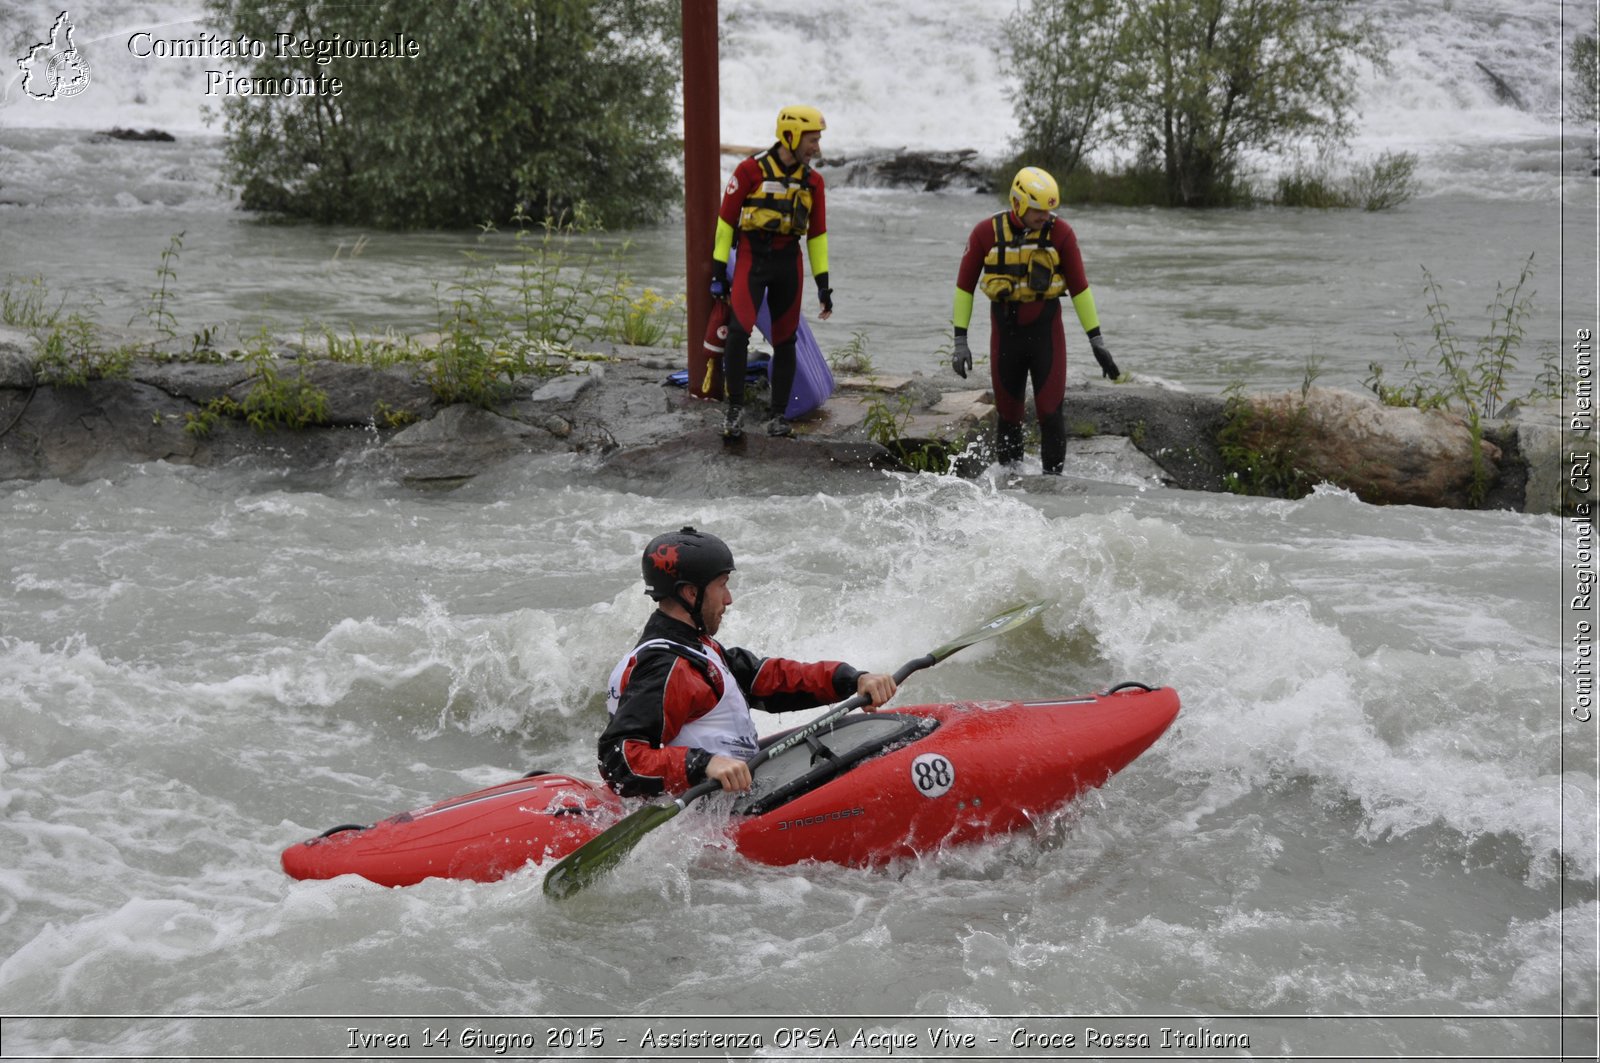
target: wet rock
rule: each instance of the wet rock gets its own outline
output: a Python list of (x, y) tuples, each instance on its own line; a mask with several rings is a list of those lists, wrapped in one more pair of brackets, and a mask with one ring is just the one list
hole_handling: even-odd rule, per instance
[(1481, 61), (1476, 61), (1475, 65), (1485, 76), (1493, 91), (1498, 102), (1514, 107), (1519, 110), (1528, 110), (1519, 93), (1502, 77)]
[(1219, 396), (1185, 392), (1137, 384), (1114, 384), (1095, 381), (1080, 389), (1070, 389), (1064, 406), (1068, 437), (1120, 436), (1128, 439), (1159, 468), (1169, 486), (1198, 491), (1219, 491), (1223, 489), (1223, 464), (1216, 440), (1225, 416), (1225, 400)]
[(828, 156), (818, 166), (829, 181), (848, 186), (873, 187), (904, 187), (935, 191), (953, 185), (964, 187), (985, 187), (989, 182), (989, 173), (979, 162), (976, 150), (938, 151), (913, 151), (902, 148), (878, 152), (864, 152), (849, 156)]
[(176, 138), (171, 134), (162, 130), (151, 128), (142, 131), (117, 127), (108, 130), (100, 131), (94, 134), (94, 139), (101, 140), (112, 140), (138, 142), (175, 142)]
[(206, 363), (202, 362), (141, 362), (135, 367), (134, 380), (153, 386), (174, 397), (201, 406), (231, 393), (245, 383), (250, 375), (249, 366), (239, 362)]
[(1591, 512), (1596, 501), (1595, 476), (1580, 476), (1575, 486), (1572, 473), (1575, 454), (1580, 456), (1577, 460), (1591, 470), (1594, 466), (1597, 447), (1592, 431), (1574, 433), (1558, 401), (1517, 405), (1503, 421), (1504, 428), (1515, 440), (1520, 457), (1527, 469), (1522, 510), (1533, 513), (1570, 514), (1581, 504), (1588, 504)]
[(34, 346), (30, 337), (20, 330), (0, 326), (0, 388), (31, 388), (35, 382), (34, 357), (32, 353)]
[(539, 437), (548, 435), (540, 429), (474, 406), (457, 404), (443, 408), (436, 416), (398, 432), (383, 447), (383, 454), (393, 462), (403, 479), (413, 483), (462, 481), (503, 460), (536, 448)]
[(539, 387), (530, 397), (529, 401), (535, 403), (559, 403), (566, 404), (576, 402), (585, 392), (599, 384), (604, 378), (605, 373), (604, 366), (596, 364), (585, 365), (583, 372), (566, 374), (555, 378)]
[[(421, 485), (459, 484), (495, 464), (532, 455), (577, 452), (600, 456), (592, 474), (652, 493), (694, 496), (773, 490), (776, 481), (798, 492), (851, 489), (875, 470), (904, 470), (903, 453), (921, 456), (924, 443), (949, 457), (964, 454), (963, 475), (982, 474), (994, 416), (993, 397), (971, 383), (922, 376), (839, 378), (840, 390), (822, 408), (797, 421), (794, 439), (768, 439), (755, 424), (741, 444), (725, 447), (720, 438), (721, 403), (698, 400), (663, 382), (682, 359), (678, 352), (631, 352), (604, 363), (578, 363), (586, 372), (514, 382), (516, 398), (490, 411), (467, 405), (440, 406), (414, 368), (370, 369), (322, 360), (279, 361), (280, 374), (301, 374), (326, 392), (334, 427), (260, 432), (231, 417), (214, 417), (204, 434), (187, 428), (220, 395), (242, 399), (253, 386), (249, 363), (137, 362), (130, 380), (96, 381), (82, 388), (34, 387), (26, 335), (0, 331), (0, 479), (95, 476), (115, 465), (160, 460), (209, 465), (249, 458), (301, 470), (359, 467)], [(1526, 509), (1545, 513), (1569, 501), (1567, 451), (1559, 407), (1530, 407), (1485, 428), (1480, 441), (1458, 417), (1382, 406), (1371, 395), (1318, 388), (1306, 393), (1296, 446), (1315, 477), (1345, 486), (1369, 502)], [(1155, 483), (1199, 492), (1224, 489), (1218, 435), (1228, 420), (1224, 397), (1094, 379), (1068, 388), (1069, 478), (1144, 488)], [(867, 415), (880, 405), (893, 412), (908, 450), (893, 451), (873, 441)], [(1269, 420), (1296, 417), (1303, 396), (1297, 391), (1249, 399)], [(764, 390), (747, 395), (753, 410), (765, 406)], [(416, 418), (379, 418), (379, 408)]]
[(1067, 441), (1064, 472), (1076, 478), (1132, 486), (1177, 486), (1176, 479), (1160, 465), (1143, 452), (1128, 437), (1097, 435)]
[[(313, 361), (304, 374), (310, 384), (326, 393), (328, 420), (333, 425), (355, 426), (387, 423), (424, 417), (440, 407), (429, 385), (413, 367), (393, 366), (376, 369), (347, 363)], [(292, 363), (280, 369), (286, 375), (299, 376), (299, 366)]]
[(197, 440), (186, 431), (183, 416), (173, 416), (171, 398), (157, 388), (131, 381), (95, 381), (83, 387), (3, 392), (8, 401), (0, 402), (0, 428), (10, 427), (0, 439), (0, 479), (87, 478), (114, 466), (151, 460), (189, 460), (198, 448)]
[[(804, 437), (777, 439), (767, 437), (757, 426), (736, 443), (724, 442), (718, 429), (706, 427), (666, 441), (615, 451), (602, 462), (598, 474), (610, 482), (658, 496), (703, 498), (754, 492), (810, 495), (820, 491), (842, 494), (860, 486), (862, 473), (899, 468), (899, 463), (879, 444)], [(786, 475), (774, 478), (772, 469), (782, 469)]]
[(1314, 387), (1306, 391), (1250, 396), (1255, 409), (1277, 423), (1296, 422), (1297, 453), (1303, 468), (1317, 479), (1347, 488), (1369, 503), (1471, 508), (1497, 477), (1502, 450), (1487, 439), (1476, 440), (1464, 419), (1442, 411), (1386, 406), (1370, 394)]

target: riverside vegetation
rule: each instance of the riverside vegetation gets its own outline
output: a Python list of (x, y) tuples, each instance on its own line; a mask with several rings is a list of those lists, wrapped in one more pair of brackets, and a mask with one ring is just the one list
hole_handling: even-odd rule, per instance
[[(1386, 152), (1374, 159), (1340, 164), (1336, 150), (1349, 138), (1362, 66), (1383, 67), (1387, 47), (1370, 19), (1356, 17), (1347, 6), (1292, 0), (1026, 0), (1005, 24), (1019, 81), (1011, 89), (1020, 132), (1013, 146), (1017, 160), (1051, 168), (1069, 202), (1196, 207), (1247, 205), (1265, 200), (1288, 206), (1388, 209), (1414, 196), (1416, 156)], [(1320, 146), (1315, 162), (1297, 164), (1268, 194), (1256, 189), (1243, 169), (1246, 157), (1298, 150), (1309, 142)], [(1086, 161), (1097, 151), (1132, 159), (1119, 169), (1094, 169)]]
[[(176, 311), (183, 233), (174, 235), (162, 253), (144, 316), (159, 339), (136, 342), (107, 343), (101, 325), (79, 311), (65, 312), (65, 298), (52, 297), (41, 278), (10, 279), (0, 291), (0, 322), (30, 331), (39, 347), (34, 370), (39, 383), (60, 387), (83, 387), (93, 380), (127, 378), (136, 359), (207, 362), (240, 361), (250, 366), (249, 389), (242, 398), (218, 397), (188, 419), (189, 432), (208, 435), (224, 417), (240, 420), (259, 430), (308, 428), (327, 424), (327, 395), (310, 383), (306, 372), (313, 358), (371, 367), (414, 366), (441, 404), (466, 403), (490, 409), (506, 400), (517, 377), (553, 375), (588, 357), (574, 346), (605, 339), (631, 345), (683, 344), (682, 301), (633, 284), (624, 265), (628, 244), (604, 249), (591, 223), (570, 220), (535, 223), (519, 213), (509, 253), (494, 239), (495, 227), (488, 223), (457, 279), (435, 291), (435, 329), (432, 337), (339, 335), (332, 327), (308, 325), (288, 369), (267, 330), (240, 336), (224, 351), (215, 327), (203, 327), (184, 339)], [(380, 408), (373, 411), (374, 425), (398, 428), (406, 416)]]
[[(204, 438), (226, 420), (263, 432), (331, 425), (330, 398), (314, 381), (327, 381), (330, 362), (383, 372), (405, 367), (438, 408), (501, 410), (522, 398), (519, 378), (555, 376), (612, 356), (585, 352), (607, 343), (685, 345), (682, 301), (635, 289), (627, 277), (624, 246), (606, 249), (591, 232), (523, 219), (509, 241), (487, 224), (455, 280), (436, 289), (434, 332), (426, 336), (364, 336), (309, 324), (290, 349), (263, 330), (228, 347), (211, 327), (185, 334), (178, 315), (183, 233), (162, 252), (144, 317), (159, 338), (108, 343), (99, 324), (50, 294), (40, 278), (13, 279), (0, 288), (0, 319), (33, 335), (32, 381), (60, 389), (86, 388), (94, 380), (128, 379), (149, 363), (226, 363), (239, 367), (223, 395), (190, 399), (198, 408), (154, 411), (156, 426), (182, 414), (187, 433)], [(1419, 356), (1408, 337), (1399, 337), (1406, 375), (1393, 383), (1381, 365), (1371, 364), (1367, 398), (1341, 389), (1313, 388), (1321, 367), (1309, 361), (1298, 395), (1246, 395), (1238, 383), (1220, 397), (1161, 392), (1117, 400), (1127, 379), (1086, 402), (1071, 430), (1074, 436), (1121, 435), (1158, 463), (1179, 487), (1297, 498), (1328, 482), (1374, 502), (1439, 498), (1424, 505), (1524, 505), (1523, 479), (1506, 480), (1501, 465), (1507, 445), (1531, 462), (1517, 429), (1497, 419), (1517, 401), (1507, 397), (1534, 299), (1531, 257), (1515, 283), (1497, 285), (1486, 333), (1475, 341), (1464, 339), (1431, 273), (1422, 271), (1433, 344)], [(955, 425), (926, 416), (944, 390), (926, 380), (910, 390), (878, 389), (865, 332), (829, 356), (835, 371), (867, 378), (854, 384), (861, 417), (857, 436), (879, 445), (902, 471), (971, 476), (992, 462), (981, 413)], [(393, 408), (370, 392), (354, 405), (341, 396), (337, 422), (393, 430), (432, 415), (412, 403)], [(1348, 448), (1345, 437), (1376, 431), (1380, 440), (1407, 424), (1456, 434), (1443, 452), (1401, 441), (1399, 450)], [(1571, 386), (1553, 351), (1526, 399), (1566, 395)], [(1403, 406), (1427, 417), (1377, 428), (1373, 411)], [(1429, 478), (1425, 492), (1392, 488), (1396, 476)], [(0, 437), (22, 420), (26, 398)], [(692, 431), (693, 418), (667, 433)], [(1442, 486), (1431, 483), (1434, 471), (1449, 478)]]
[[(1467, 500), (1480, 505), (1492, 485), (1491, 474), (1483, 455), (1485, 422), (1506, 411), (1508, 389), (1526, 333), (1524, 322), (1533, 307), (1533, 255), (1528, 256), (1514, 285), (1499, 284), (1487, 308), (1488, 329), (1474, 341), (1465, 340), (1433, 275), (1423, 266), (1423, 294), (1432, 335), (1432, 343), (1420, 359), (1408, 337), (1396, 336), (1405, 358), (1402, 383), (1389, 383), (1384, 365), (1372, 361), (1364, 385), (1386, 406), (1445, 411), (1464, 420), (1473, 445), (1473, 476)], [(1321, 369), (1314, 360), (1307, 364), (1298, 400), (1281, 407), (1264, 407), (1244, 394), (1240, 383), (1230, 387), (1224, 426), (1217, 437), (1225, 468), (1224, 485), (1233, 493), (1301, 498), (1323, 479), (1311, 459), (1306, 398)], [(1560, 363), (1558, 351), (1545, 353), (1541, 370), (1524, 401), (1554, 400), (1569, 392), (1574, 381)]]
[[(669, 0), (503, 0), (482, 4), (442, 4), (421, 0), (372, 0), (359, 6), (362, 35), (380, 39), (401, 34), (415, 41), (424, 63), (305, 54), (245, 56), (235, 61), (241, 75), (266, 78), (337, 77), (345, 87), (339, 95), (229, 97), (222, 106), (229, 180), (239, 188), (245, 208), (282, 216), (390, 228), (468, 228), (486, 218), (505, 226), (517, 215), (591, 217), (612, 228), (657, 220), (680, 196), (674, 171), (678, 4)], [(301, 39), (326, 39), (350, 28), (348, 4), (283, 4), (280, 0), (207, 0), (223, 37), (268, 40), (283, 32)]]
[[(486, 217), (505, 225), (517, 214), (590, 216), (613, 228), (658, 220), (677, 202), (675, 108), (679, 6), (667, 0), (512, 0), (462, 9), (418, 0), (378, 0), (363, 7), (363, 26), (376, 38), (399, 32), (414, 40), (439, 78), (418, 79), (407, 62), (273, 54), (238, 59), (242, 75), (270, 79), (335, 75), (347, 89), (339, 95), (229, 98), (222, 105), (229, 182), (239, 189), (244, 207), (267, 215), (392, 228), (465, 228)], [(1020, 132), (1004, 174), (1023, 161), (1051, 169), (1069, 202), (1202, 207), (1271, 202), (1290, 206), (1389, 209), (1416, 194), (1416, 155), (1386, 152), (1370, 160), (1342, 160), (1363, 71), (1384, 65), (1386, 46), (1373, 23), (1345, 5), (1289, 0), (1023, 0), (1000, 35)], [(274, 0), (207, 0), (228, 36), (259, 40), (283, 31), (305, 38), (326, 38), (342, 28), (337, 5), (284, 6)], [(1245, 171), (1244, 159), (1287, 154), (1287, 174), (1263, 191)], [(1106, 169), (1087, 164), (1101, 156), (1130, 161)], [(1310, 162), (1296, 159), (1314, 145)]]

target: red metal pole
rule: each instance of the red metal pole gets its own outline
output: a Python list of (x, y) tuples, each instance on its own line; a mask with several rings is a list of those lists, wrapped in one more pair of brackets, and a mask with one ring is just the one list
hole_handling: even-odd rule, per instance
[(720, 193), (720, 111), (718, 69), (718, 17), (716, 0), (681, 0), (683, 86), (685, 255), (687, 295), (690, 395), (719, 400), (723, 393), (720, 361), (710, 362), (702, 345), (710, 309), (710, 265)]

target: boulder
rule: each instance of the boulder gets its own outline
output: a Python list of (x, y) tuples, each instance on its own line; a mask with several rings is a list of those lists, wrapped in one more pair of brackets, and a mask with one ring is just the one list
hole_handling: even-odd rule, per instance
[(0, 388), (32, 388), (35, 382), (34, 357), (35, 343), (25, 331), (0, 324)]
[[(302, 373), (326, 392), (334, 425), (322, 429), (258, 431), (234, 417), (212, 418), (205, 433), (189, 432), (190, 420), (220, 395), (242, 399), (252, 385), (249, 363), (135, 362), (131, 379), (94, 381), (85, 387), (34, 387), (28, 336), (0, 328), (0, 479), (55, 477), (83, 480), (125, 463), (159, 460), (209, 465), (256, 457), (299, 470), (369, 469), (419, 485), (452, 485), (521, 455), (583, 453), (600, 456), (596, 474), (653, 493), (686, 495), (771, 489), (773, 465), (788, 467), (795, 490), (845, 489), (866, 470), (902, 468), (895, 450), (872, 442), (864, 420), (875, 405), (887, 405), (901, 423), (901, 443), (957, 450), (991, 436), (992, 397), (979, 389), (947, 390), (925, 377), (839, 378), (839, 389), (824, 407), (796, 421), (794, 439), (768, 439), (755, 422), (744, 443), (729, 448), (719, 438), (722, 407), (662, 384), (679, 357), (623, 356), (557, 377), (518, 380), (510, 398), (492, 411), (465, 404), (441, 407), (414, 368), (372, 369), (318, 360), (278, 364), (284, 376)], [(1595, 463), (1592, 436), (1577, 437), (1563, 424), (1559, 405), (1528, 406), (1484, 427), (1479, 439), (1459, 417), (1381, 405), (1371, 394), (1317, 388), (1244, 398), (1257, 411), (1250, 448), (1278, 449), (1312, 477), (1346, 487), (1368, 502), (1511, 509), (1545, 513), (1595, 498), (1592, 487), (1577, 495), (1574, 453), (1583, 452), (1585, 473)], [(1223, 397), (1098, 379), (1067, 389), (1066, 422), (1076, 478), (1142, 487), (1157, 483), (1188, 490), (1219, 491), (1226, 486), (1219, 435), (1228, 424), (1228, 400)], [(380, 408), (417, 416), (416, 423), (376, 416)], [(971, 451), (979, 472), (989, 462), (980, 445)], [(760, 389), (746, 397), (756, 408), (766, 400)]]
[(568, 404), (576, 402), (587, 391), (601, 382), (604, 378), (605, 370), (602, 364), (585, 364), (582, 372), (567, 373), (553, 378), (539, 386), (528, 399), (533, 403), (549, 403)]
[(1573, 432), (1571, 422), (1565, 418), (1560, 401), (1547, 400), (1542, 402), (1518, 404), (1505, 419), (1505, 427), (1514, 433), (1519, 452), (1527, 468), (1527, 479), (1522, 509), (1526, 512), (1572, 515), (1580, 504), (1587, 503), (1591, 508), (1596, 500), (1593, 476), (1573, 476), (1574, 466), (1595, 462), (1596, 442), (1592, 431)]
[[(196, 438), (184, 430), (184, 418), (174, 414), (172, 399), (157, 388), (129, 381), (95, 381), (82, 388), (40, 388), (30, 401), (0, 403), (0, 428), (8, 429), (0, 437), (0, 479), (83, 478), (122, 464), (152, 460), (188, 461), (198, 448)], [(12, 391), (7, 394), (26, 397), (29, 393)]]
[(989, 173), (979, 162), (976, 150), (940, 151), (914, 151), (903, 149), (869, 152), (848, 157), (834, 156), (824, 158), (818, 164), (829, 181), (848, 186), (881, 187), (907, 187), (933, 192), (951, 185), (984, 189), (989, 184)]
[(1283, 440), (1295, 449), (1299, 466), (1315, 479), (1344, 487), (1368, 503), (1467, 508), (1477, 505), (1498, 477), (1502, 449), (1486, 439), (1475, 439), (1466, 421), (1445, 411), (1386, 406), (1370, 393), (1315, 387), (1304, 391), (1253, 395), (1248, 400), (1266, 425), (1294, 425), (1282, 431), (1295, 438)]
[(1113, 384), (1096, 379), (1068, 390), (1065, 402), (1065, 418), (1069, 439), (1108, 436), (1123, 436), (1160, 469), (1160, 477), (1165, 483), (1183, 490), (1223, 491), (1223, 463), (1215, 439), (1224, 419), (1225, 400), (1218, 396), (1134, 383)]
[[(430, 386), (415, 368), (403, 366), (375, 368), (348, 363), (313, 360), (305, 375), (310, 384), (326, 393), (328, 420), (333, 425), (352, 426), (369, 425), (398, 416), (410, 419), (422, 417), (439, 405)], [(296, 376), (301, 371), (296, 364), (280, 365), (279, 372), (286, 376)]]
[(248, 365), (240, 361), (217, 362), (196, 362), (162, 361), (158, 362), (141, 362), (135, 365), (132, 375), (135, 381), (157, 388), (169, 395), (202, 406), (231, 393), (249, 379), (251, 370)]
[(455, 404), (444, 408), (431, 418), (397, 432), (383, 447), (383, 454), (394, 463), (403, 479), (413, 483), (451, 484), (468, 479), (490, 466), (515, 455), (539, 448), (540, 437), (551, 438), (551, 434), (543, 429), (469, 405)]
[(138, 130), (119, 127), (97, 132), (92, 139), (143, 142), (163, 142), (168, 143), (176, 141), (176, 137), (170, 133), (163, 130), (152, 128), (144, 130)]

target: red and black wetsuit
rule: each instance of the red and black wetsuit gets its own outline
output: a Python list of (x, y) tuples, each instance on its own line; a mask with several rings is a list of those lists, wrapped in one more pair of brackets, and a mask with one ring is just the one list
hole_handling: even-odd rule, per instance
[[(991, 301), (991, 376), (998, 416), (996, 458), (1003, 463), (1020, 462), (1023, 452), (1022, 423), (1026, 414), (1026, 388), (1031, 377), (1041, 437), (1041, 459), (1045, 472), (1059, 472), (1064, 464), (1066, 444), (1063, 404), (1066, 384), (1066, 349), (1060, 297), (1023, 302)], [(1073, 299), (1080, 321), (1092, 336), (1099, 331), (1076, 234), (1065, 220), (1052, 216), (1048, 240), (1059, 256), (1059, 270), (1065, 281), (1065, 294)], [(958, 307), (956, 325), (964, 329), (969, 322), (961, 319), (961, 295), (965, 294), (968, 311), (986, 261), (997, 242), (995, 219), (984, 219), (973, 228), (957, 273)], [(1008, 220), (1012, 229), (1021, 230), (1022, 222), (1012, 213)]]
[[(740, 161), (727, 185), (719, 210), (714, 261), (725, 267), (734, 248), (738, 251), (729, 286), (730, 321), (724, 356), (724, 379), (730, 404), (743, 405), (748, 346), (763, 299), (768, 303), (772, 328), (767, 338), (773, 346), (771, 414), (781, 416), (788, 402), (795, 374), (795, 337), (802, 307), (803, 274), (800, 231), (792, 231), (787, 221), (776, 232), (753, 227), (749, 208), (764, 202), (777, 203), (785, 209), (766, 212), (769, 219), (790, 209), (782, 200), (792, 200), (795, 189), (803, 190), (808, 202), (802, 230), (819, 288), (827, 288), (827, 249), (824, 181), (820, 174), (800, 162), (786, 169), (781, 163), (778, 146)], [(774, 197), (769, 194), (774, 187), (784, 188), (785, 195)]]
[[(714, 653), (734, 679), (746, 704), (772, 712), (812, 708), (845, 699), (856, 692), (859, 670), (840, 662), (803, 663), (779, 658), (762, 658), (744, 649), (725, 648), (709, 637), (701, 638), (694, 627), (657, 610), (645, 625), (634, 653), (618, 665), (607, 700), (613, 714), (598, 743), (600, 770), (608, 784), (622, 796), (652, 796), (664, 792), (678, 793), (702, 781), (713, 753), (701, 748), (671, 744), (682, 730), (716, 709), (726, 694), (722, 669), (704, 666), (697, 655)], [(681, 654), (662, 642), (685, 648)]]

